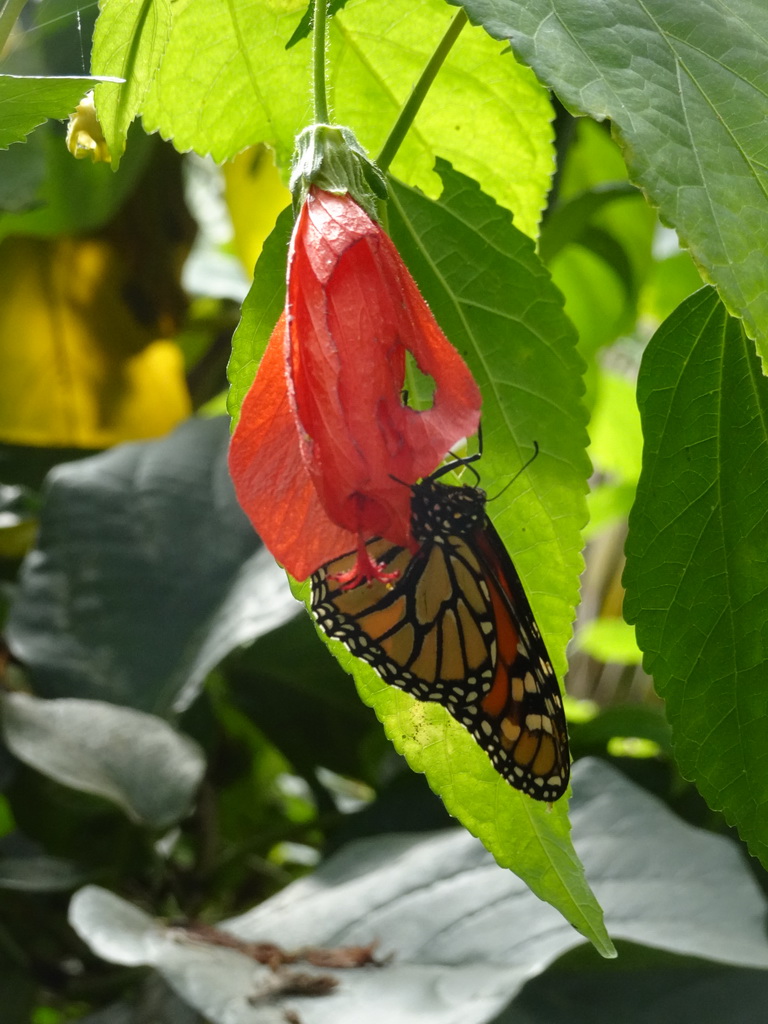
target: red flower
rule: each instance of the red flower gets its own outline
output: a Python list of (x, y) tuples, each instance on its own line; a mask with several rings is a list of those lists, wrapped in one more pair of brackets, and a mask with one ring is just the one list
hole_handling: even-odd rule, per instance
[[(409, 484), (433, 472), (453, 444), (477, 430), (481, 400), (479, 390), (463, 360), (443, 335), (387, 234), (347, 195), (337, 195), (312, 188), (294, 228), (289, 259), (286, 311), (275, 329), (243, 407), (230, 449), (230, 467), (238, 499), (268, 548), (293, 576), (302, 580), (329, 559), (377, 534), (403, 546), (411, 545)], [(419, 412), (403, 403), (406, 352), (435, 383), (432, 407)], [(361, 579), (375, 575), (376, 571), (365, 559), (358, 566)]]

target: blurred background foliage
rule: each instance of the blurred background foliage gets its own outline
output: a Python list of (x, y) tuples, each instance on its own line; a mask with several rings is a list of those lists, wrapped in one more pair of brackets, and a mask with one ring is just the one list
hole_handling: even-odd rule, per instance
[[(424, 781), (406, 768), (338, 665), (316, 640), (313, 627), (236, 506), (226, 473), (225, 369), (238, 312), (263, 242), (290, 199), (267, 146), (255, 145), (221, 167), (132, 129), (120, 173), (68, 156), (62, 125), (50, 121), (0, 155), (0, 610), (6, 638), (0, 651), (5, 742), (0, 747), (0, 979), (3, 1024), (199, 1021), (158, 977), (142, 968), (111, 965), (95, 957), (66, 923), (69, 895), (85, 882), (98, 882), (162, 919), (210, 923), (238, 914), (312, 871), (319, 859), (360, 837), (446, 827), (451, 821)], [(555, 105), (557, 170), (537, 245), (578, 329), (586, 373), (593, 473), (582, 595), (565, 683), (574, 758), (598, 757), (659, 798), (690, 824), (737, 839), (674, 767), (668, 726), (622, 609), (623, 546), (643, 453), (634, 382), (645, 343), (670, 312), (702, 283), (693, 263), (628, 179), (608, 125), (577, 118)], [(65, 0), (45, 0), (28, 8), (3, 60), (4, 73), (83, 73), (96, 9)], [(556, 1006), (546, 974), (529, 984), (501, 1021), (555, 1021), (592, 999), (590, 1020), (630, 1019), (624, 975), (607, 983), (597, 956), (584, 949), (567, 954), (553, 968), (563, 1000)], [(666, 994), (684, 981), (708, 1004), (702, 965), (638, 946), (625, 949), (622, 970), (640, 978), (662, 1007), (654, 1019), (680, 1019)], [(759, 979), (723, 967), (723, 991), (766, 993)], [(66, 730), (37, 705), (44, 697), (66, 701)], [(115, 734), (130, 737), (130, 758), (115, 749)], [(749, 869), (765, 892), (765, 874), (752, 860)]]

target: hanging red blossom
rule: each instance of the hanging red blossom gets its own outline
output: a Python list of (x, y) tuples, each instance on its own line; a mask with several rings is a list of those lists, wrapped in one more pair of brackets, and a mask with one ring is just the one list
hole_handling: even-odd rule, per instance
[[(304, 579), (327, 560), (377, 534), (403, 546), (411, 545), (409, 485), (433, 471), (453, 445), (478, 429), (481, 395), (466, 365), (442, 333), (388, 236), (348, 194), (338, 195), (312, 187), (295, 224), (289, 257), (286, 311), (276, 327), (242, 409), (230, 450), (230, 467), (239, 501), (269, 549), (296, 579)], [(403, 401), (406, 353), (434, 383), (432, 407), (418, 412)], [(364, 578), (377, 572), (363, 557), (358, 573)]]

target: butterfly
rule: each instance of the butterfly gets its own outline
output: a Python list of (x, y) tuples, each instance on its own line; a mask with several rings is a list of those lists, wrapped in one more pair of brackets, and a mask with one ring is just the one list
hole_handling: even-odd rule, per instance
[(474, 456), (450, 463), (412, 486), (411, 529), (419, 548), (415, 553), (377, 537), (366, 544), (370, 557), (381, 566), (384, 578), (344, 589), (358, 552), (348, 552), (322, 566), (311, 578), (311, 608), (321, 629), (331, 638), (342, 641), (353, 654), (370, 664), (388, 684), (401, 688), (419, 700), (441, 703), (488, 754), (496, 770), (514, 787), (536, 799), (552, 803), (567, 790), (570, 767), (567, 730), (557, 678), (517, 571), (486, 511), (486, 493), (476, 485), (449, 486), (438, 477)]

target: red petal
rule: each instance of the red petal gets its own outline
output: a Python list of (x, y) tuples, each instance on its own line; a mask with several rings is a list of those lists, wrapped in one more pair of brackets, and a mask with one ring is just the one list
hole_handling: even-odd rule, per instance
[(327, 516), (301, 458), (296, 424), (291, 411), (286, 387), (284, 349), (285, 319), (282, 315), (270, 339), (255, 379), (243, 403), (240, 418), (232, 438), (229, 454), (229, 467), (239, 502), (266, 546), (296, 579), (303, 580), (322, 564), (341, 552), (353, 549), (357, 543), (357, 537), (336, 525)]
[[(442, 333), (387, 235), (348, 197), (313, 190), (302, 209), (293, 237), (289, 268), (289, 389), (303, 430), (300, 443), (305, 464), (330, 518), (350, 531), (369, 537), (378, 533), (403, 546), (410, 542), (410, 489), (406, 485), (432, 472), (455, 442), (477, 430), (481, 397), (466, 365)], [(411, 410), (402, 403), (406, 350), (411, 352), (419, 365), (436, 382), (432, 409), (422, 411)]]

